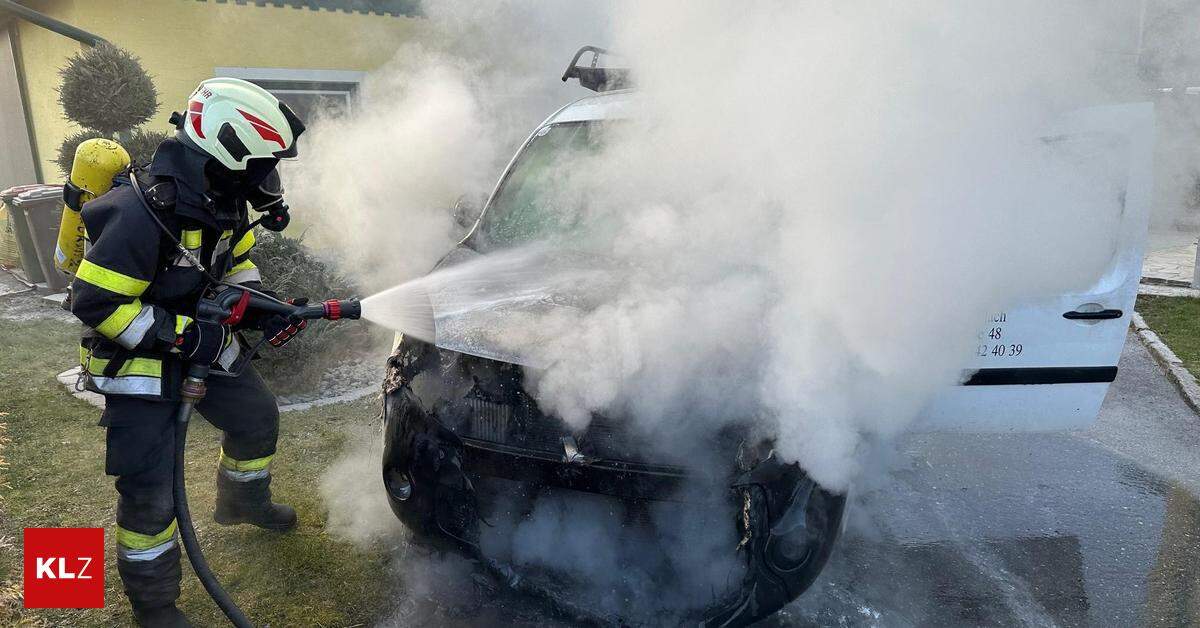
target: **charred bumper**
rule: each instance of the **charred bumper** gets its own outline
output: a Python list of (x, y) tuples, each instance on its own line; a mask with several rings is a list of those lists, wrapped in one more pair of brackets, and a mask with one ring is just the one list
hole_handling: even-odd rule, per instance
[(661, 499), (676, 492), (687, 476), (686, 470), (676, 467), (611, 460), (572, 461), (543, 452), (472, 439), (462, 438), (466, 471), (472, 475), (501, 478), (544, 486), (550, 486), (608, 495), (625, 499)]
[[(382, 472), (390, 506), (407, 527), (435, 543), (448, 543), (487, 563), (479, 548), (479, 502), (474, 483), (481, 478), (497, 478), (608, 495), (629, 500), (660, 500), (678, 494), (679, 487), (691, 478), (685, 468), (594, 455), (596, 448), (581, 453), (572, 441), (556, 442), (534, 435), (499, 443), (496, 417), (484, 411), (483, 429), (465, 427), (462, 417), (447, 416), (443, 405), (421, 399), (410, 384), (416, 372), (435, 372), (441, 381), (456, 381), (445, 361), (423, 364), (393, 356), (384, 402), (384, 449)], [(766, 617), (797, 597), (814, 582), (828, 560), (842, 523), (846, 497), (825, 491), (794, 464), (782, 463), (769, 452), (751, 461), (737, 460), (738, 469), (715, 495), (732, 500), (736, 506), (740, 539), (731, 539), (745, 566), (744, 578), (738, 590), (693, 618), (703, 626), (742, 626)], [(471, 377), (452, 394), (477, 398), (478, 377)]]
[(676, 466), (598, 458), (573, 452), (567, 444), (560, 453), (461, 436), (435, 418), (408, 387), (400, 387), (387, 393), (384, 404), (384, 452), (382, 473), (392, 509), (399, 518), (411, 527), (427, 531), (451, 529), (454, 535), (472, 539), (468, 523), (457, 519), (438, 521), (438, 503), (451, 498), (465, 499), (474, 491), (474, 478), (501, 478), (538, 486), (548, 486), (606, 495), (629, 500), (660, 500), (676, 494), (688, 477), (688, 470)]

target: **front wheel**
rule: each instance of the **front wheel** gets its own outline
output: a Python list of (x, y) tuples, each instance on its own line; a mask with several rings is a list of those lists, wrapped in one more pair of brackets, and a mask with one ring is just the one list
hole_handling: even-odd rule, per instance
[(732, 489), (738, 504), (738, 530), (741, 537), (737, 550), (742, 553), (746, 571), (739, 591), (707, 611), (701, 623), (705, 626), (720, 627), (745, 626), (772, 614), (797, 597), (811, 586), (826, 564), (841, 530), (846, 504), (846, 495), (830, 492), (816, 483), (796, 464), (782, 464), (773, 454), (736, 479)]

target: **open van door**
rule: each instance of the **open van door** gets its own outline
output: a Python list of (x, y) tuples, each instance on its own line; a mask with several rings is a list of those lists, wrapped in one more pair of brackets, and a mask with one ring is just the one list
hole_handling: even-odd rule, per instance
[(955, 428), (982, 431), (1026, 431), (1086, 428), (1096, 419), (1110, 383), (1114, 379), (1134, 307), (1140, 278), (1152, 195), (1154, 112), (1150, 102), (1089, 108), (1070, 113), (1041, 141), (1079, 157), (1101, 159), (1116, 169), (1121, 202), (1109, 204), (1120, 216), (1097, 216), (1113, 224), (1112, 255), (1108, 267), (1094, 284), (1082, 292), (1034, 298), (993, 314), (981, 327), (978, 344), (965, 381), (938, 394), (923, 414), (921, 428)]

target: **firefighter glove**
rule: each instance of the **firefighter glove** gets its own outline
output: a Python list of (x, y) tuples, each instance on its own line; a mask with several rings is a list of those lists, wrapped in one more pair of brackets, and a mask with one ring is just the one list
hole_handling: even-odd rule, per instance
[[(285, 345), (307, 327), (307, 321), (298, 318), (275, 315), (268, 319), (263, 326), (264, 336), (273, 347), (281, 347)], [(308, 298), (297, 298), (288, 300), (292, 305), (302, 306), (307, 304)]]
[(207, 321), (195, 320), (190, 323), (177, 338), (176, 347), (182, 356), (189, 362), (208, 365), (214, 364), (230, 340), (232, 333), (229, 326)]

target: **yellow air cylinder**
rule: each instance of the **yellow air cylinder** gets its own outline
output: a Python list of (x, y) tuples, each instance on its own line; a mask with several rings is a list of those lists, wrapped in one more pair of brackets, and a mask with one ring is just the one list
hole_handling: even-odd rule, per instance
[(118, 143), (108, 139), (96, 138), (82, 142), (76, 150), (69, 178), (70, 184), (78, 188), (78, 195), (63, 194), (67, 202), (62, 214), (55, 254), (55, 265), (64, 272), (74, 273), (83, 259), (85, 232), (81, 216), (81, 211), (83, 204), (105, 193), (111, 188), (113, 178), (130, 164), (131, 159), (127, 151)]

